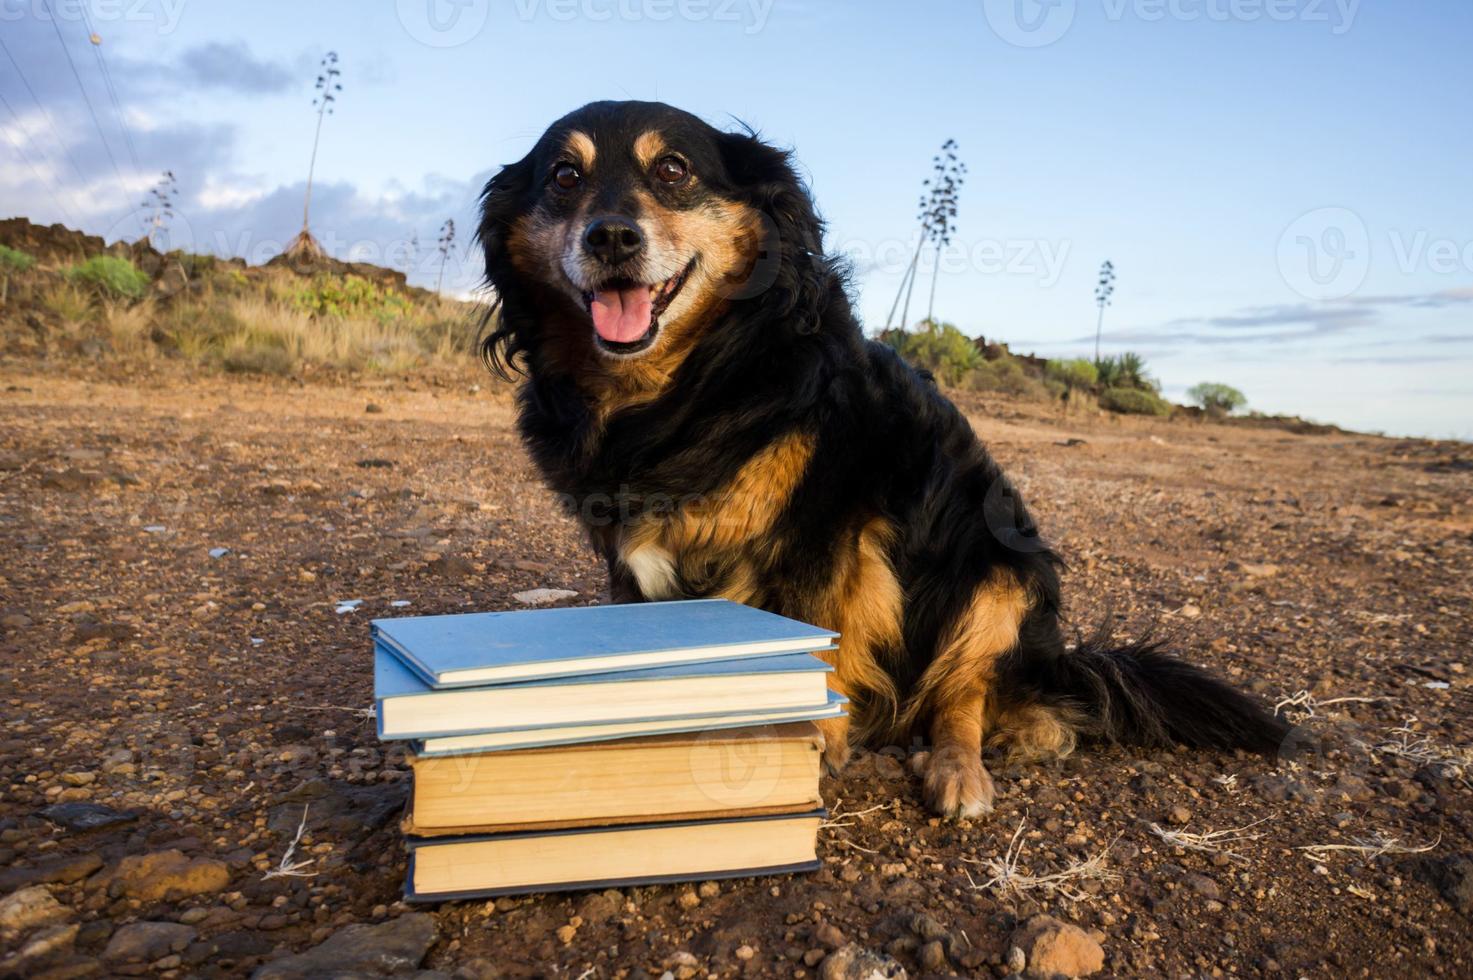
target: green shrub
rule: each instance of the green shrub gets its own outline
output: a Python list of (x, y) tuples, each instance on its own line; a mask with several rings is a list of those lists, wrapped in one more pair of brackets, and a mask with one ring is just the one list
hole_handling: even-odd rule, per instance
[(997, 359), (980, 361), (975, 368), (966, 375), (963, 385), (971, 390), (999, 392), (1030, 398), (1044, 398), (1053, 394), (1045, 384), (1026, 371), (1021, 363), (1009, 355)]
[(24, 251), (0, 244), (0, 273), (6, 274), (26, 271), (33, 267), (36, 261), (34, 257)]
[(898, 329), (885, 331), (879, 339), (894, 349), (911, 365), (931, 371), (943, 383), (954, 386), (960, 384), (967, 374), (984, 362), (973, 341), (952, 324), (927, 321), (914, 333)]
[(1240, 391), (1228, 385), (1220, 383), (1202, 382), (1188, 390), (1187, 396), (1212, 415), (1226, 415), (1244, 406), (1247, 402), (1246, 396)]
[(1172, 406), (1154, 392), (1135, 387), (1112, 387), (1104, 390), (1100, 397), (1100, 403), (1104, 408), (1118, 413), (1163, 416), (1171, 415)]
[(100, 255), (89, 259), (67, 270), (66, 275), (69, 280), (91, 290), (104, 299), (140, 299), (146, 292), (149, 285), (149, 278), (128, 260), (114, 256)]
[(1085, 359), (1073, 359), (1071, 360), (1048, 360), (1046, 367), (1046, 377), (1062, 383), (1066, 389), (1089, 388), (1095, 385), (1099, 379), (1096, 365)]
[(1132, 388), (1150, 391), (1158, 390), (1157, 382), (1147, 376), (1145, 359), (1139, 354), (1132, 352), (1126, 352), (1116, 357), (1104, 357), (1094, 362), (1099, 384), (1106, 388)]
[(342, 318), (364, 316), (385, 322), (400, 318), (411, 312), (413, 306), (406, 297), (394, 290), (382, 287), (368, 279), (353, 275), (342, 276), (320, 275), (291, 295), (291, 304), (295, 309), (313, 316)]

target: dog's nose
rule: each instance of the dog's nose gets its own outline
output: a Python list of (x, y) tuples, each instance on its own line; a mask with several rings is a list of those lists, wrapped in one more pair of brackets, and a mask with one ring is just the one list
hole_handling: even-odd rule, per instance
[(607, 216), (593, 219), (585, 229), (584, 242), (587, 251), (606, 264), (616, 265), (637, 255), (643, 246), (643, 236), (636, 224), (627, 218), (615, 216)]

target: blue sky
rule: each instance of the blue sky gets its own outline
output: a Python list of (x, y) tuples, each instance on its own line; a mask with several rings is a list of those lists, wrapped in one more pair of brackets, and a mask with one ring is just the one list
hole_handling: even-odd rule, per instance
[[(865, 325), (882, 327), (915, 240), (915, 202), (937, 145), (954, 137), (970, 169), (952, 250), (942, 258), (935, 313), (968, 331), (1051, 356), (1090, 354), (1094, 340), (1093, 284), (1101, 260), (1113, 261), (1119, 282), (1105, 317), (1104, 351), (1140, 350), (1174, 398), (1198, 380), (1228, 381), (1246, 392), (1253, 407), (1393, 433), (1473, 438), (1473, 109), (1473, 5), (1452, 0), (964, 0), (918, 4), (816, 0), (401, 0), (231, 4), (201, 0), (90, 0), (84, 22), (77, 0), (0, 0), (1, 213), (64, 221), (113, 238), (139, 235), (138, 205), (162, 168), (176, 172), (182, 188), (173, 235), (189, 247), (265, 259), (297, 230), (313, 124), (312, 80), (327, 49), (340, 53), (344, 91), (324, 129), (312, 228), (339, 253), (404, 266), (411, 234), (422, 243), (412, 279), (432, 285), (439, 269), (432, 247), (442, 220), (453, 217), (468, 243), (476, 191), (496, 166), (520, 157), (550, 120), (595, 98), (663, 99), (725, 126), (740, 118), (795, 151), (829, 226), (829, 248), (851, 254)], [(479, 266), (462, 252), (445, 276), (457, 292), (473, 288)], [(94, 29), (127, 126), (125, 135), (87, 34)], [(65, 41), (102, 127), (100, 136), (59, 45)], [(916, 296), (929, 290), (929, 259)]]

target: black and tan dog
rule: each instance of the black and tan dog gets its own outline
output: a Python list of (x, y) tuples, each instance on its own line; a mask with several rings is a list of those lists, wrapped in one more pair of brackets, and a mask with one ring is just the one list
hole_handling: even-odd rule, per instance
[(1140, 744), (1274, 750), (1285, 727), (1226, 684), (1151, 647), (1086, 642), (1068, 651), (1060, 632), (1059, 558), (1042, 543), (1022, 503), (955, 407), (925, 378), (861, 332), (835, 264), (823, 254), (821, 223), (786, 154), (745, 133), (722, 133), (687, 113), (657, 103), (601, 102), (556, 121), (525, 158), (502, 169), (486, 186), (479, 235), (500, 315), (483, 348), (493, 366), (526, 373), (519, 395), (521, 434), (550, 486), (573, 506), (607, 565), (616, 602), (721, 595), (841, 632), (831, 685), (853, 700), (853, 726), (830, 725), (826, 759), (838, 768), (855, 743), (929, 736), (932, 744), (924, 779), (927, 801), (941, 815), (974, 816), (989, 811), (994, 791), (980, 753), (993, 743), (1024, 756), (1063, 755), (1083, 736)]

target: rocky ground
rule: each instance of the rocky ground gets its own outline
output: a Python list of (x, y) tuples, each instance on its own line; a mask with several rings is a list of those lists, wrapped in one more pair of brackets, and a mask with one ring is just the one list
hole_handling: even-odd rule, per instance
[(0, 700), (0, 975), (66, 977), (117, 975), (297, 977), (331, 975), (888, 977), (955, 974), (1400, 976), (1473, 974), (1473, 807), (1467, 634), (1473, 609), (1473, 453), (1467, 446), (1235, 426), (1059, 416), (997, 400), (968, 402), (975, 426), (1015, 474), (1051, 536), (1072, 561), (1067, 592), (1080, 625), (1108, 615), (1125, 636), (1156, 620), (1186, 657), (1212, 664), (1301, 722), (1281, 759), (1091, 749), (1055, 766), (995, 767), (1000, 806), (987, 820), (945, 825), (922, 810), (904, 746), (863, 754), (823, 791), (833, 816), (820, 835), (824, 869), (814, 875), (415, 907), (398, 902), (406, 864), (395, 825), (406, 788), (402, 754), (373, 736), (368, 619), (382, 615), (516, 607), (515, 592), (554, 587), (597, 601), (603, 575), (541, 488), (513, 437), (504, 392), (406, 382), (324, 388), (166, 375), (135, 381), (63, 376), (0, 368)]

